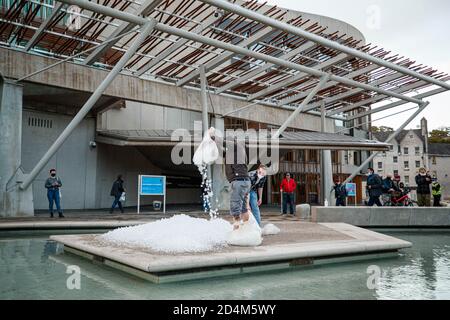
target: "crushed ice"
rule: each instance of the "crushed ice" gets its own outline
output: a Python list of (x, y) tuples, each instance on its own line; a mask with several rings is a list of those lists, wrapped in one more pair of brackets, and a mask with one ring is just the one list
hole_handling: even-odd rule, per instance
[(122, 246), (126, 246), (145, 247), (158, 252), (167, 253), (190, 253), (214, 251), (227, 246), (227, 241), (232, 230), (231, 224), (223, 219), (213, 219), (209, 220), (200, 218), (195, 218), (185, 215), (176, 215), (176, 216), (137, 226), (120, 228), (99, 236), (99, 240)]

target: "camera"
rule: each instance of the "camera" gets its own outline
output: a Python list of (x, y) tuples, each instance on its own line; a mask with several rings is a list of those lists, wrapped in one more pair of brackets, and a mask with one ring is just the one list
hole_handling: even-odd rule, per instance
[(97, 146), (95, 141), (90, 141), (89, 143), (89, 147), (92, 148), (96, 148)]

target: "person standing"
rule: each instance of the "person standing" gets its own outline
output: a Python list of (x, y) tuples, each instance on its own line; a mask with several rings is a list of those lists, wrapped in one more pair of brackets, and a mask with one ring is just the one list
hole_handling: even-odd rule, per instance
[[(228, 141), (224, 147), (224, 141), (221, 137), (217, 135), (214, 128), (209, 128), (208, 133), (213, 141), (214, 140), (221, 154), (225, 157), (225, 174), (229, 183), (231, 184), (230, 207), (230, 214), (233, 216), (234, 222), (233, 226), (236, 231), (240, 226), (241, 222), (247, 222), (250, 218), (249, 194), (251, 187), (251, 183), (246, 162), (247, 162), (247, 158), (245, 148), (245, 141), (238, 140), (238, 137), (234, 137), (233, 141)], [(229, 159), (226, 155), (231, 151), (233, 155), (233, 159)], [(233, 151), (229, 149), (233, 147)]]
[(377, 174), (374, 173), (374, 169), (372, 168), (368, 168), (368, 171), (367, 176), (368, 174), (367, 183), (367, 189), (369, 196), (369, 201), (367, 205), (371, 207), (375, 204), (379, 207), (383, 206), (382, 205), (380, 201), (380, 195), (381, 197), (383, 190), (382, 192), (383, 183), (381, 177)]
[(342, 183), (340, 179), (339, 179), (335, 181), (335, 184), (333, 188), (335, 193), (336, 201), (336, 205), (337, 207), (342, 206), (346, 206), (347, 191), (346, 190), (345, 185), (342, 185)]
[(125, 191), (124, 186), (123, 187), (124, 181), (122, 180), (122, 176), (120, 173), (117, 178), (114, 182), (111, 190), (110, 195), (114, 197), (114, 199), (110, 212), (112, 214), (117, 204), (122, 214), (124, 212), (121, 201), (120, 200), (121, 197), (123, 192)]
[(421, 168), (419, 169), (419, 173), (415, 178), (415, 179), (417, 186), (417, 200), (419, 207), (426, 207), (430, 206), (431, 202), (431, 197), (430, 184), (432, 183), (432, 179), (430, 175), (427, 173), (425, 168)]
[(290, 173), (286, 173), (285, 177), (282, 182), (280, 186), (280, 191), (282, 195), (283, 205), (283, 215), (287, 215), (287, 207), (289, 206), (290, 210), (290, 214), (293, 216), (295, 213), (295, 207), (294, 198), (297, 185), (294, 179), (292, 179)]
[(438, 207), (442, 206), (440, 204), (442, 193), (442, 187), (438, 181), (437, 178), (433, 178), (432, 184), (431, 184), (433, 200), (433, 205), (434, 207)]
[(56, 169), (51, 169), (50, 172), (50, 177), (46, 179), (45, 186), (46, 190), (47, 188), (47, 196), (49, 203), (49, 209), (50, 217), (53, 218), (54, 216), (53, 211), (53, 207), (55, 203), (59, 216), (59, 218), (64, 218), (61, 208), (60, 201), (60, 188), (62, 187), (62, 183), (60, 178), (56, 176)]
[(257, 170), (250, 172), (249, 173), (251, 184), (251, 188), (249, 196), (250, 206), (251, 211), (259, 225), (261, 228), (261, 218), (260, 211), (259, 206), (260, 208), (262, 202), (263, 190), (266, 180), (266, 168), (264, 165), (260, 165)]

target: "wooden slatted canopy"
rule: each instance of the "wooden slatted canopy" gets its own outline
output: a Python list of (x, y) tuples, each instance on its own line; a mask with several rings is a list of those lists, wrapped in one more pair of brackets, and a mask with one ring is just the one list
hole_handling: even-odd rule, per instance
[[(407, 95), (429, 87), (430, 83), (316, 43), (285, 31), (279, 30), (237, 14), (224, 11), (198, 0), (99, 0), (95, 2), (104, 6), (154, 19), (159, 23), (239, 46), (288, 61), (393, 92)], [(155, 29), (126, 66), (125, 72), (135, 76), (181, 85), (199, 87), (199, 66), (206, 66), (208, 89), (213, 92), (230, 94), (237, 97), (281, 107), (297, 107), (320, 80), (316, 77), (296, 70), (278, 66), (249, 56), (240, 55), (206, 44), (188, 40)], [(0, 10), (0, 46), (29, 51), (34, 54), (47, 55), (63, 59), (90, 49), (92, 50), (73, 59), (75, 63), (88, 64), (98, 68), (111, 69), (128, 49), (138, 34), (132, 31), (134, 24), (85, 9), (74, 10), (73, 6), (62, 5), (58, 2), (34, 0), (2, 0)], [(238, 1), (234, 2), (245, 8), (302, 29), (324, 38), (444, 82), (450, 80), (448, 75), (399, 55), (349, 36), (342, 31), (330, 31), (319, 23), (292, 11), (252, 0), (246, 2)], [(371, 104), (389, 99), (386, 95), (330, 80), (313, 98), (306, 111), (318, 109), (323, 102), (330, 113), (346, 113), (365, 111)], [(109, 39), (121, 36), (100, 50), (93, 48)]]

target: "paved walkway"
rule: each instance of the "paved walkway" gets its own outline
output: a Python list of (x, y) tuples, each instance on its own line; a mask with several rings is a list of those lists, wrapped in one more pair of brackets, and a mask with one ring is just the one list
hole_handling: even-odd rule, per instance
[[(0, 218), (0, 230), (17, 229), (34, 229), (57, 228), (111, 228), (134, 225), (140, 224), (170, 217), (176, 214), (186, 214), (195, 217), (208, 218), (208, 215), (194, 207), (170, 207), (165, 214), (159, 211), (145, 212), (141, 214), (137, 214), (135, 209), (126, 209), (124, 214), (117, 211), (111, 215), (107, 210), (85, 210), (81, 211), (71, 210), (64, 212), (65, 218), (58, 218), (56, 214), (54, 218), (50, 218), (47, 212), (37, 212), (34, 217), (4, 218)], [(272, 207), (265, 207), (262, 211), (262, 215), (263, 223), (274, 223), (284, 221), (301, 221), (298, 216), (281, 216), (277, 209)], [(231, 222), (231, 217), (226, 210), (220, 213), (220, 217)]]

